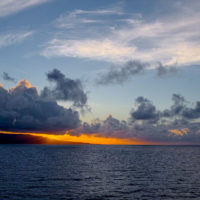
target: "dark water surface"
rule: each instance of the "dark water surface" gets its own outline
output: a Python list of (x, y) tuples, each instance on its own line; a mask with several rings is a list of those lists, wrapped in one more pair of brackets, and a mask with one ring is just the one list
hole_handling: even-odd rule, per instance
[(67, 199), (82, 200), (89, 199), (93, 200), (110, 199), (119, 200), (124, 199), (181, 199), (200, 199), (200, 146), (112, 146), (90, 145), (58, 146), (38, 145), (0, 145), (0, 200), (9, 199), (13, 200), (18, 199), (37, 200), (44, 200), (49, 199), (56, 200)]

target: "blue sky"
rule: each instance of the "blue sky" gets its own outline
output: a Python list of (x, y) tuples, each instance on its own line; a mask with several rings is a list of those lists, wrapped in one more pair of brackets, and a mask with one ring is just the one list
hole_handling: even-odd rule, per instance
[[(88, 104), (92, 110), (81, 117), (82, 121), (89, 121), (95, 118), (103, 119), (110, 114), (121, 120), (127, 120), (134, 105), (135, 100), (139, 95), (151, 100), (157, 108), (163, 110), (170, 107), (172, 103), (172, 94), (177, 93), (185, 97), (191, 104), (200, 99), (199, 69), (200, 61), (200, 2), (196, 0), (158, 0), (130, 0), (120, 1), (112, 0), (108, 1), (104, 0), (99, 1), (95, 0), (28, 0), (1, 0), (0, 5), (0, 66), (2, 73), (5, 72), (18, 81), (25, 78), (34, 86), (41, 90), (47, 83), (45, 74), (55, 68), (59, 69), (66, 77), (82, 80), (84, 88), (88, 93)], [(120, 70), (129, 60), (135, 60), (148, 65), (142, 73), (131, 75), (122, 83), (102, 85), (97, 85), (95, 80), (100, 76), (107, 73), (111, 69)], [(158, 76), (156, 70), (160, 62), (167, 69), (173, 67), (177, 68), (175, 73), (167, 73), (163, 76)], [(15, 83), (4, 80), (2, 76), (0, 81), (4, 87), (9, 88), (13, 87)], [(69, 103), (59, 102), (67, 107)]]

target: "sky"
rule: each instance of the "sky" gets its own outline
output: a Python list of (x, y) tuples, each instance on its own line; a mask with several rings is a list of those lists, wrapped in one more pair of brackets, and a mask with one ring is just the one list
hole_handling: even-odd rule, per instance
[(122, 1), (114, 0), (86, 0), (82, 1), (76, 0), (1, 0), (0, 5), (0, 110), (0, 129), (3, 134), (29, 134), (52, 138), (61, 141), (71, 141), (88, 143), (115, 144), (200, 144), (200, 86), (199, 82), (200, 68), (200, 0), (126, 0)]

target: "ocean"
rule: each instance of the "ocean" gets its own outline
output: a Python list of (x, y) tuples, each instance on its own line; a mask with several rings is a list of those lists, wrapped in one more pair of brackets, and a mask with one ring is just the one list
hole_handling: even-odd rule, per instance
[(200, 199), (200, 146), (145, 146), (83, 145), (23, 145), (0, 145), (0, 200), (8, 199), (13, 200), (23, 199), (32, 200), (123, 200), (129, 200), (142, 199), (147, 200), (164, 199), (174, 199), (178, 200), (189, 199)]

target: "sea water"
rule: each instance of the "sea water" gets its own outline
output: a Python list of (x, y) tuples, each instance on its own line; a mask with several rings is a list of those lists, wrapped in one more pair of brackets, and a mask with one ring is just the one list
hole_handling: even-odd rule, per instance
[(148, 200), (153, 199), (200, 199), (200, 146), (130, 146), (96, 145), (67, 145), (63, 146), (47, 145), (0, 145), (0, 200), (9, 199), (14, 200), (22, 199), (33, 200), (63, 200), (67, 199), (76, 200), (107, 200), (112, 199), (116, 200), (133, 199), (144, 199)]

